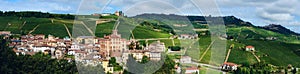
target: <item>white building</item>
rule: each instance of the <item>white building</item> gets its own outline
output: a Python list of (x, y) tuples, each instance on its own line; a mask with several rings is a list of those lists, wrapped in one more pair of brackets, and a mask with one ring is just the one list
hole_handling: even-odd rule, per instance
[(186, 34), (180, 34), (178, 37), (178, 39), (197, 39), (198, 38), (198, 34), (192, 34), (194, 35)]
[(185, 74), (199, 74), (199, 69), (196, 67), (190, 67), (186, 68)]
[(237, 70), (237, 64), (232, 63), (228, 62), (225, 62), (222, 66), (221, 68), (222, 70), (231, 71)]
[(184, 56), (180, 58), (180, 63), (192, 63), (191, 59), (192, 58), (188, 56)]
[(156, 41), (158, 42), (154, 42), (152, 43), (147, 47), (144, 49), (149, 51), (149, 56), (147, 56), (151, 59), (149, 60), (153, 60), (157, 61), (161, 60), (161, 53), (163, 53), (166, 49), (165, 48), (165, 44), (160, 42), (161, 41)]
[(33, 46), (32, 48), (34, 53), (35, 52), (43, 52), (48, 49), (49, 50), (54, 51), (55, 49), (55, 48), (48, 46)]
[(246, 51), (255, 51), (255, 48), (252, 46), (246, 46)]

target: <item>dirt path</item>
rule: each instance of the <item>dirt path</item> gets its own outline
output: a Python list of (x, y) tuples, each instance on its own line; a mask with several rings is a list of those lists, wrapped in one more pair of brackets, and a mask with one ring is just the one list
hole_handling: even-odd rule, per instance
[(261, 61), (257, 55), (253, 52), (251, 52), (255, 58), (256, 58), (258, 62), (262, 62)]
[(88, 28), (84, 22), (82, 21), (81, 20), (82, 26), (83, 24), (85, 28), (89, 31), (91, 35), (95, 36), (94, 32), (89, 28)]
[(184, 55), (186, 53), (187, 49), (187, 48), (191, 48), (192, 44), (193, 46), (195, 42), (198, 42), (199, 38), (196, 39), (196, 40), (191, 43), (188, 47), (184, 49), (184, 51), (182, 55)]
[(36, 30), (39, 26), (38, 24), (34, 29), (33, 29), (27, 34), (30, 34)]
[(132, 36), (133, 39), (135, 39), (134, 35), (131, 29), (130, 32)]
[(210, 45), (209, 45), (205, 51), (201, 56), (199, 60), (200, 61), (201, 61), (207, 52), (210, 48), (214, 42), (213, 40)]
[(230, 53), (231, 51), (234, 46), (234, 44), (231, 44), (231, 45), (228, 51), (224, 62), (227, 62), (230, 55)]
[(256, 31), (249, 27), (247, 27), (248, 29), (257, 34), (258, 34)]
[(172, 38), (172, 45), (175, 46), (174, 38)]
[(26, 23), (26, 22), (25, 20), (20, 28), (19, 26), (19, 29), (22, 29)]
[(65, 24), (63, 24), (65, 28), (66, 29), (68, 34), (70, 38), (72, 38), (71, 34), (68, 28)]
[(240, 28), (240, 30), (236, 39), (236, 42), (238, 40), (242, 31), (242, 28)]

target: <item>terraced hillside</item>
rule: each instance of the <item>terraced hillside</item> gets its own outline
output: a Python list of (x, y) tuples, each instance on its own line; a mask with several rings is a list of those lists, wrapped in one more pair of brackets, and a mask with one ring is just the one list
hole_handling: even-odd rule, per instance
[[(43, 34), (47, 35), (50, 34), (55, 36), (62, 37), (68, 36), (68, 34), (66, 30), (66, 27), (72, 32), (73, 22), (73, 20), (59, 19), (44, 18), (26, 17), (20, 18), (22, 17), (15, 17), (7, 16), (5, 17), (0, 17), (0, 30), (3, 31), (10, 31), (15, 34), (30, 34), (28, 33), (35, 34)], [(65, 28), (64, 23), (66, 26)]]
[[(227, 49), (233, 44), (236, 46), (231, 50), (231, 52), (227, 62), (233, 62), (242, 65), (249, 65), (254, 64), (258, 62), (252, 53), (244, 50), (246, 45), (251, 45), (256, 48), (255, 55), (263, 62), (271, 64), (278, 66), (287, 66), (289, 63), (300, 68), (300, 40), (299, 36), (292, 34), (283, 34), (275, 31), (269, 30), (251, 25), (251, 23), (243, 21), (234, 17), (224, 17), (227, 30)], [(48, 18), (25, 17), (5, 16), (0, 16), (0, 31), (6, 30), (10, 31), (16, 34), (29, 34), (27, 33), (36, 34), (50, 34), (55, 36), (62, 37), (69, 36), (67, 29), (72, 33), (73, 24), (73, 20), (68, 19)], [(173, 35), (176, 34), (172, 27), (180, 26), (181, 28), (183, 23), (179, 23), (182, 25), (167, 24), (170, 23), (177, 23), (172, 21), (165, 23), (159, 22), (159, 20), (153, 21), (142, 19), (138, 22), (133, 22), (138, 19), (131, 18), (126, 21), (119, 24), (117, 28), (122, 35), (122, 37), (139, 39), (160, 38), (168, 38)], [(191, 23), (188, 27), (195, 27), (194, 31), (199, 34), (199, 38), (198, 43), (200, 51), (187, 51), (187, 53), (195, 52), (200, 54), (189, 54), (194, 55), (192, 60), (198, 60), (202, 63), (209, 63), (210, 58), (212, 55), (210, 54), (211, 50), (209, 47), (212, 41), (211, 41), (209, 29), (208, 24), (200, 21), (204, 20), (195, 19), (198, 17), (190, 17)], [(99, 37), (110, 34), (112, 29), (114, 29), (116, 24), (116, 20), (104, 23), (98, 24), (97, 23), (95, 35)], [(163, 40), (161, 41), (166, 42), (166, 46), (173, 46), (171, 39)], [(180, 40), (175, 39), (176, 45), (180, 45), (181, 44)], [(116, 17), (105, 17), (105, 19), (116, 19)], [(201, 56), (204, 56), (200, 59), (200, 58)]]

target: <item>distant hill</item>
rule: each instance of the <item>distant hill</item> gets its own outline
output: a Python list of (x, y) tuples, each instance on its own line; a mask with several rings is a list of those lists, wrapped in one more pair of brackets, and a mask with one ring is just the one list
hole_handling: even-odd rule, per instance
[(218, 17), (206, 16), (186, 16), (171, 14), (151, 14), (147, 13), (145, 14), (141, 14), (133, 17), (136, 18), (147, 18), (145, 19), (156, 18), (154, 19), (159, 18), (163, 18), (173, 20), (188, 20), (194, 22), (196, 22), (202, 24), (207, 24), (208, 20), (207, 22), (206, 19), (218, 19), (222, 18), (224, 20), (224, 24), (227, 26), (253, 26), (250, 22), (246, 22), (240, 19), (233, 16), (222, 16)]
[(264, 29), (269, 30), (280, 33), (288, 35), (290, 34), (295, 35), (300, 35), (300, 34), (290, 30), (291, 29), (288, 29), (280, 25), (276, 24), (271, 24), (266, 26), (260, 27)]
[(265, 26), (261, 27), (259, 26), (255, 26), (251, 23), (238, 18), (234, 16), (222, 16), (218, 17), (206, 16), (186, 16), (171, 14), (154, 14), (144, 13), (146, 14), (141, 14), (133, 17), (136, 18), (153, 19), (153, 18), (157, 19), (156, 18), (162, 19), (179, 20), (188, 20), (192, 22), (196, 22), (202, 24), (208, 24), (206, 23), (210, 21), (206, 21), (206, 19), (215, 19), (222, 18), (224, 20), (224, 24), (228, 27), (239, 27), (243, 26), (248, 27), (256, 27), (275, 32), (280, 33), (287, 35), (300, 35), (300, 34), (290, 30), (280, 25), (272, 24)]

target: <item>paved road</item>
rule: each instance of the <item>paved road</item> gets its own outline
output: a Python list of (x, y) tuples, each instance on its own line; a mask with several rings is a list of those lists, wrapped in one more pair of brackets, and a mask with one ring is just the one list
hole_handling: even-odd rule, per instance
[(171, 38), (150, 38), (146, 39), (134, 39), (139, 41), (140, 40), (156, 40), (169, 39), (173, 39)]
[(217, 70), (218, 71), (222, 72), (222, 74), (227, 74), (227, 72), (221, 70), (221, 67), (208, 64), (200, 63), (192, 61), (191, 65), (192, 64), (195, 64), (199, 66), (206, 67), (209, 69)]
[(221, 72), (221, 67), (208, 64), (200, 63), (192, 61), (191, 65), (192, 64), (193, 64), (201, 66), (207, 67), (211, 69), (220, 70)]

